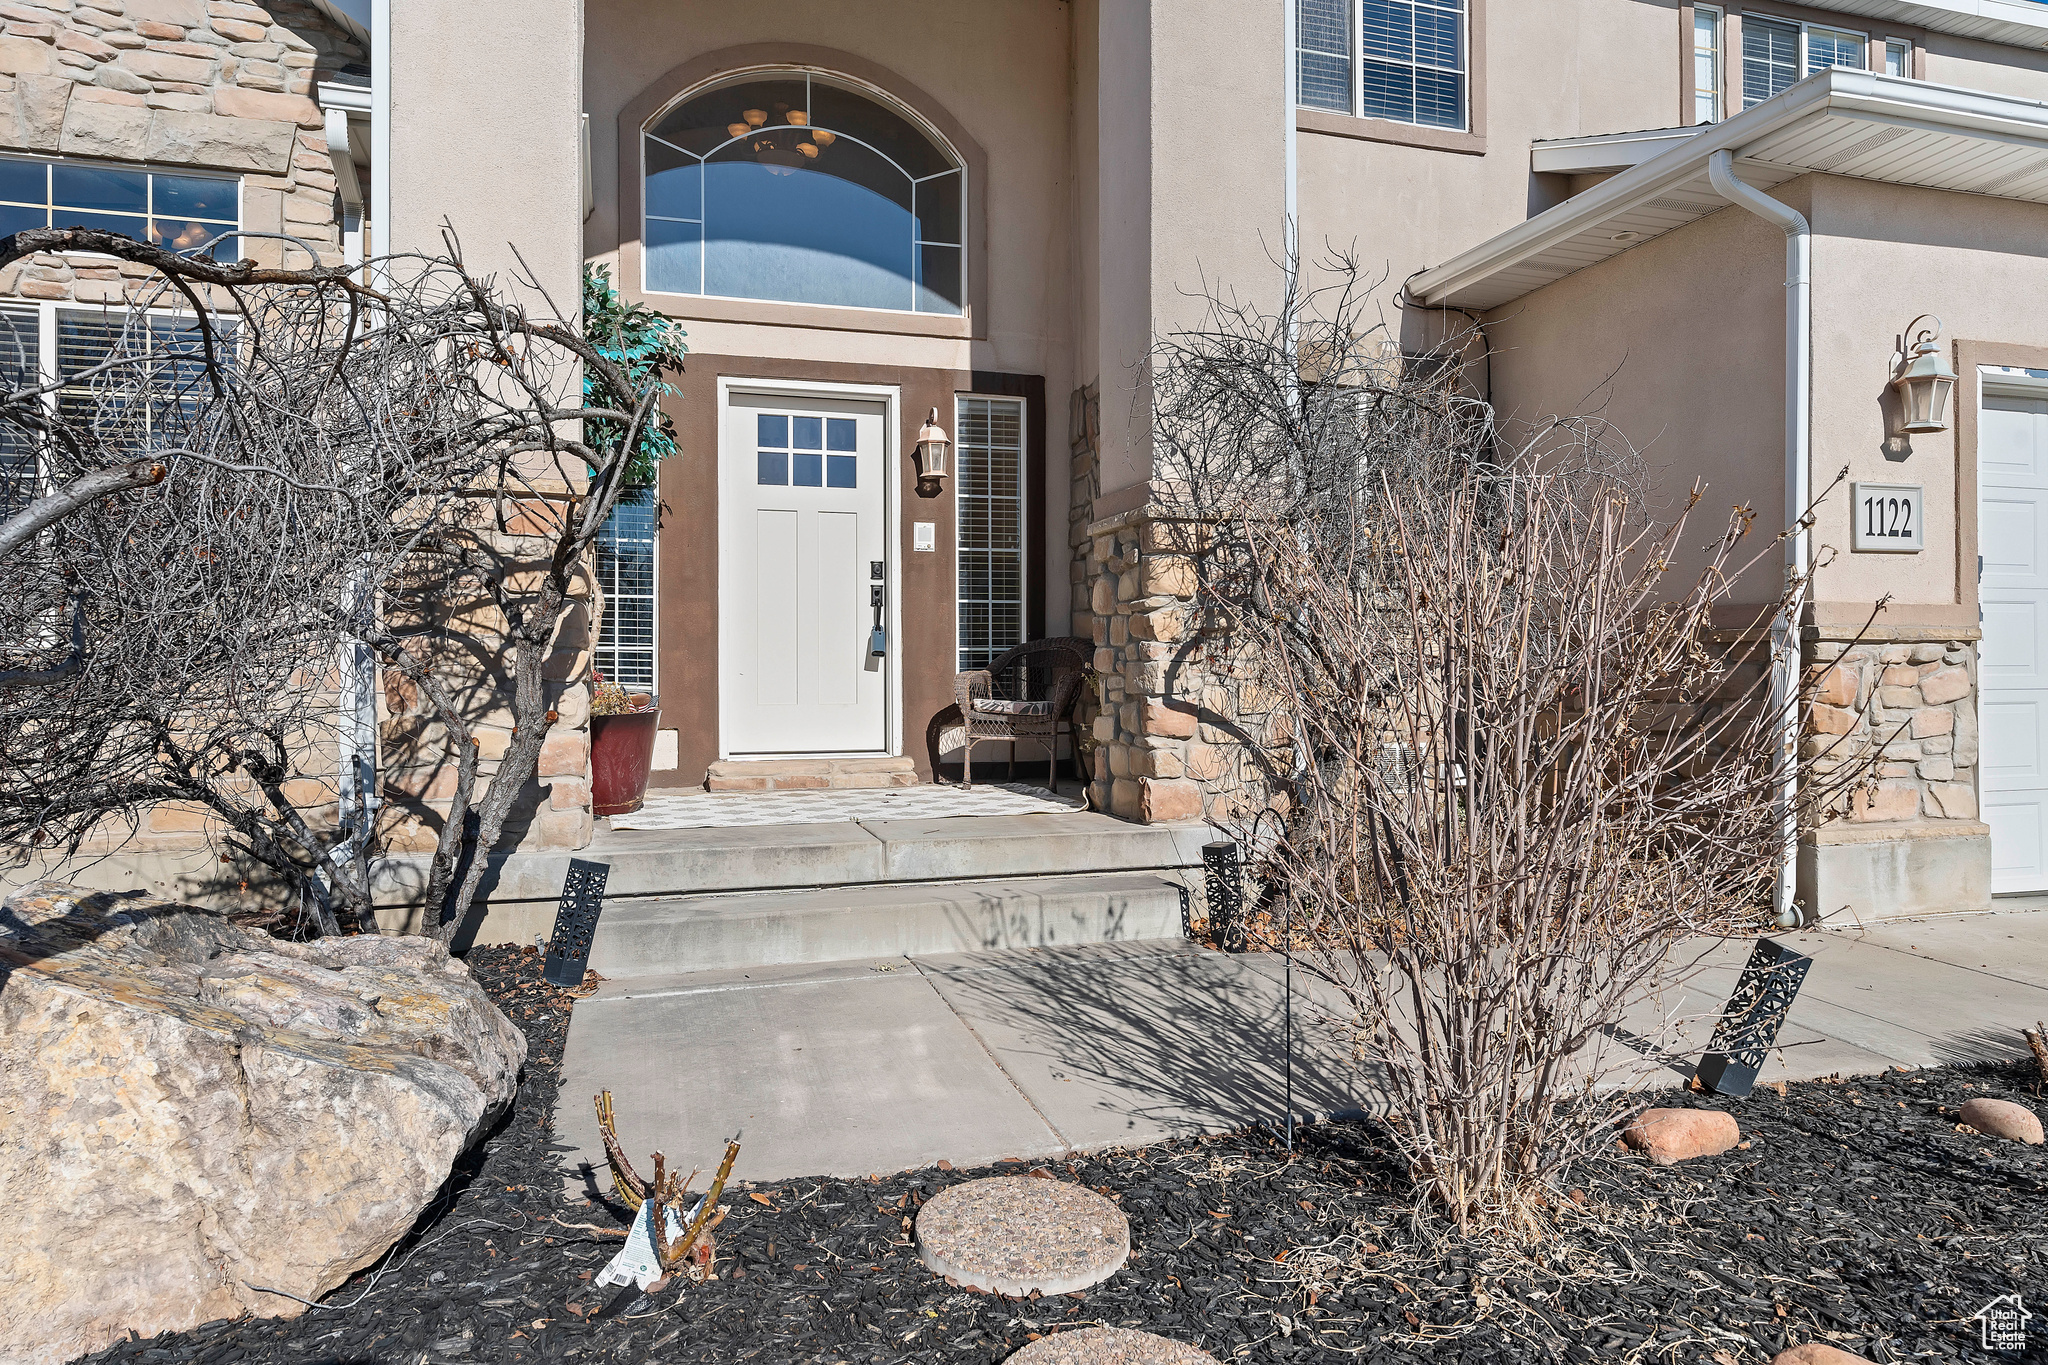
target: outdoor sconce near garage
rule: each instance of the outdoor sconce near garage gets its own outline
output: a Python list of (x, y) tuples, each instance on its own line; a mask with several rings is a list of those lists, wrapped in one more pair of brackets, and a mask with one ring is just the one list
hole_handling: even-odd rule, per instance
[(916, 491), (920, 497), (931, 498), (941, 495), (949, 470), (950, 441), (944, 430), (937, 425), (938, 411), (935, 406), (918, 434), (914, 454), (917, 476)]
[[(1922, 314), (1907, 329), (1904, 367), (1893, 383), (1900, 397), (1902, 419), (1901, 430), (1906, 433), (1932, 433), (1948, 429), (1947, 409), (1958, 378), (1939, 353), (1940, 318)], [(1914, 328), (1931, 318), (1934, 326), (1915, 333)]]

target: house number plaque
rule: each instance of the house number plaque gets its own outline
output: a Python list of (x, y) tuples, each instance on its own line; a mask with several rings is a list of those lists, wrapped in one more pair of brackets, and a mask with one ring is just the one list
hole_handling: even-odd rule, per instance
[(1852, 484), (1853, 552), (1919, 553), (1924, 547), (1924, 487), (1919, 485), (1859, 482)]

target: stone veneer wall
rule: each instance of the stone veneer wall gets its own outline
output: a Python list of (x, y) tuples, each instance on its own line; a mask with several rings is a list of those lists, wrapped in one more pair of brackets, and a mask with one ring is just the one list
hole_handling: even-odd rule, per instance
[[(340, 205), (314, 85), (367, 62), (368, 54), (314, 6), (290, 0), (255, 5), (223, 0), (0, 0), (0, 150), (231, 173), (241, 176), (243, 228), (297, 236), (314, 248), (323, 264), (341, 263)], [(587, 604), (574, 606), (545, 669), (555, 718), (540, 759), (540, 782), (508, 832), (524, 848), (581, 848), (591, 840)], [(383, 846), (394, 853), (432, 849), (455, 781), (442, 727), (422, 716), (415, 690), (397, 675), (386, 675), (379, 703)], [(469, 701), (486, 778), (511, 740), (506, 662), (474, 647), (505, 625), (493, 601), (467, 590), (451, 592), (441, 632), (446, 679)], [(118, 305), (153, 277), (144, 267), (96, 258), (43, 255), (0, 270), (0, 297)], [(153, 808), (128, 848), (145, 857), (196, 848), (212, 820), (202, 808), (173, 802)], [(517, 526), (488, 538), (490, 551), (515, 582), (546, 550)], [(332, 781), (305, 777), (290, 788), (321, 826), (337, 818)], [(275, 239), (251, 238), (242, 252), (268, 264), (309, 265), (303, 254)], [(182, 880), (170, 891), (209, 898), (213, 888)]]
[(1879, 745), (1881, 752), (1874, 788), (1853, 792), (1825, 812), (1826, 817), (1858, 824), (1974, 821), (1978, 818), (1977, 775), (1979, 744), (1974, 648), (1968, 639), (1833, 641), (1815, 639), (1806, 643), (1808, 665), (1818, 682), (1817, 702), (1805, 744), (1806, 756), (1822, 771), (1834, 769)]
[[(242, 173), (244, 228), (303, 237), (330, 265), (341, 260), (336, 187), (313, 86), (368, 58), (358, 45), (311, 5), (281, 0), (261, 6), (217, 0), (0, 0), (0, 149)], [(33, 299), (116, 303), (147, 271), (113, 262), (36, 257), (0, 272), (0, 293)], [(273, 239), (252, 239), (244, 252), (268, 263), (281, 261), (288, 246)], [(297, 251), (288, 264), (311, 264)]]

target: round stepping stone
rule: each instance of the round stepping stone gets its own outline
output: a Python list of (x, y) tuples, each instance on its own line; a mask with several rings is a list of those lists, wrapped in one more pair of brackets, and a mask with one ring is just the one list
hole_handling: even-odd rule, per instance
[(1072, 1292), (1103, 1281), (1126, 1263), (1130, 1249), (1128, 1220), (1113, 1202), (1079, 1185), (1041, 1177), (1000, 1177), (971, 1180), (944, 1190), (923, 1205), (914, 1222), (920, 1257), (929, 1268), (961, 1286), (1020, 1297), (1034, 1290), (1046, 1295)]
[(1096, 1327), (1060, 1332), (1030, 1343), (1007, 1358), (1006, 1365), (1219, 1365), (1215, 1357), (1188, 1344), (1149, 1333), (1129, 1329)]

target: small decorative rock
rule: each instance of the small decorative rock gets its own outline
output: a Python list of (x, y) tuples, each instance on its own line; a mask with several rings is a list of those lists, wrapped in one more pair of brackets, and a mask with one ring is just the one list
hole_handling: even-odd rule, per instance
[(1865, 1359), (1821, 1343), (1806, 1343), (1791, 1348), (1776, 1355), (1770, 1365), (1869, 1365)]
[(1046, 1295), (1071, 1292), (1103, 1281), (1126, 1263), (1130, 1249), (1128, 1220), (1113, 1202), (1081, 1186), (1038, 1176), (975, 1179), (942, 1191), (921, 1208), (916, 1219), (916, 1236), (921, 1258), (930, 1269), (960, 1286), (1019, 1297), (1035, 1290)]
[(1959, 1115), (1960, 1121), (1984, 1134), (2032, 1145), (2041, 1145), (2044, 1140), (2043, 1123), (2033, 1111), (2017, 1103), (1989, 1098), (1976, 1098), (1963, 1103)]
[(1191, 1345), (1146, 1332), (1120, 1328), (1093, 1327), (1056, 1333), (1028, 1344), (1007, 1358), (1007, 1365), (1217, 1365), (1215, 1357)]
[(1667, 1166), (1696, 1157), (1718, 1155), (1732, 1149), (1741, 1138), (1739, 1127), (1732, 1115), (1717, 1110), (1660, 1108), (1645, 1111), (1623, 1132), (1623, 1141), (1632, 1149), (1645, 1153), (1654, 1164)]

